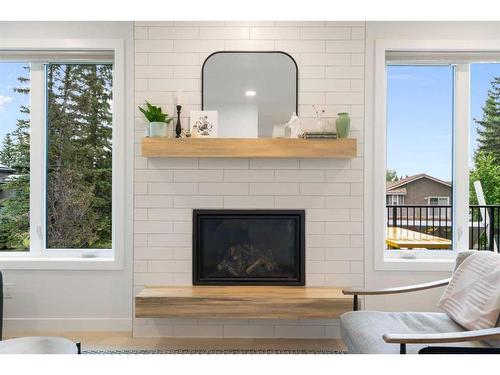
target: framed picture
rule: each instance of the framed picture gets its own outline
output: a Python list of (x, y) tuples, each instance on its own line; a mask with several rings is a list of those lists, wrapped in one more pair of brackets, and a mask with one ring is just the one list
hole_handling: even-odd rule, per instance
[(206, 137), (210, 138), (217, 137), (217, 127), (218, 111), (190, 111), (190, 130), (193, 137)]

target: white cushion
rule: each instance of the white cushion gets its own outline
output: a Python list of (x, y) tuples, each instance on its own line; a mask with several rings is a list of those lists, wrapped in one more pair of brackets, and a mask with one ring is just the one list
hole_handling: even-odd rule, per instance
[(449, 284), (438, 303), (438, 307), (448, 314), (452, 319), (463, 327), (469, 330), (473, 330), (490, 328), (494, 328), (499, 318), (500, 310), (500, 254), (488, 251), (479, 251), (464, 260), (455, 271)]

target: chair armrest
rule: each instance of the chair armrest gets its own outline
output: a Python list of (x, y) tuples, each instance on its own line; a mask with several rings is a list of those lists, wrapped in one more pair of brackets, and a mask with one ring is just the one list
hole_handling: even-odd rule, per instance
[(393, 288), (373, 289), (369, 289), (347, 288), (342, 290), (342, 293), (346, 295), (377, 295), (394, 294), (412, 292), (429, 289), (435, 288), (447, 285), (452, 278), (448, 278), (446, 279), (440, 280), (427, 283), (398, 287)]
[(383, 338), (386, 343), (409, 344), (420, 344), (443, 343), (465, 342), (470, 341), (477, 341), (491, 339), (500, 338), (500, 327), (493, 328), (460, 332), (442, 333), (418, 334), (407, 333), (401, 334), (384, 334)]

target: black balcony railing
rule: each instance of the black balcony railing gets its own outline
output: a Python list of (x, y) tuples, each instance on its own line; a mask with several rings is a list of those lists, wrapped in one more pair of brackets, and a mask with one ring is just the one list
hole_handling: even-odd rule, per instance
[[(407, 229), (415, 232), (452, 240), (453, 216), (451, 205), (430, 206), (428, 205), (386, 205), (386, 227)], [(494, 250), (498, 251), (500, 232), (500, 205), (471, 205), (469, 208), (469, 249), (486, 250)]]
[(486, 250), (499, 251), (500, 239), (500, 205), (471, 205), (469, 208), (469, 242), (471, 246), (471, 249)]

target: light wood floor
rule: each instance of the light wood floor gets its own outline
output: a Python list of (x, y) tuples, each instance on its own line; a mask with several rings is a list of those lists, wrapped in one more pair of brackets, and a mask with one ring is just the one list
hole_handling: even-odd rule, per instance
[(258, 349), (308, 350), (346, 350), (341, 340), (331, 339), (252, 339), (188, 338), (133, 338), (131, 332), (40, 332), (35, 333), (31, 332), (21, 333), (17, 332), (16, 334), (5, 334), (5, 339), (9, 338), (27, 336), (53, 336), (64, 337), (76, 342), (82, 342), (82, 350), (141, 349), (210, 349), (214, 350), (235, 349), (247, 350)]

